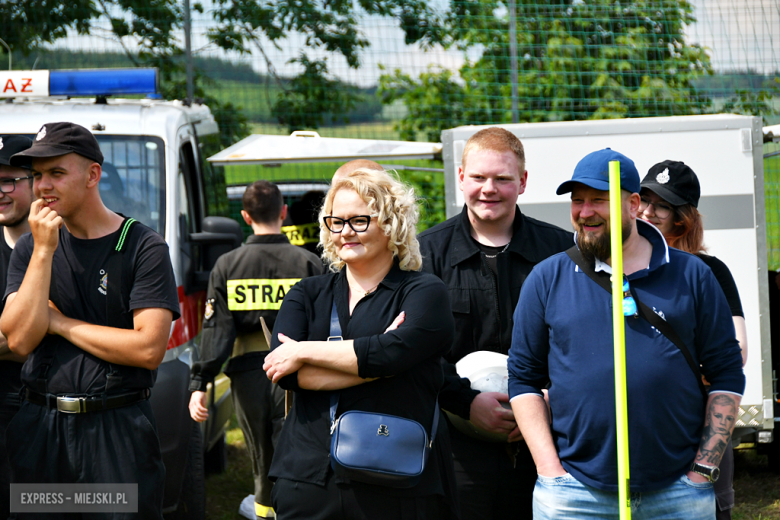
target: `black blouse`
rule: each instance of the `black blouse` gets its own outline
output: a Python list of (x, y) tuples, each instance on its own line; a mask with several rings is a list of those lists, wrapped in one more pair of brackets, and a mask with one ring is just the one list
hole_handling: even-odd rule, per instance
[(715, 257), (700, 253), (699, 257), (712, 271), (721, 287), (727, 299), (732, 315), (737, 316), (744, 317), (744, 313), (741, 305), (741, 301), (736, 284), (728, 267), (722, 261)]
[[(375, 291), (360, 300), (350, 316), (348, 287), (345, 270), (302, 280), (286, 295), (276, 320), (273, 333), (272, 350), (279, 346), (277, 334), (282, 333), (296, 340), (325, 340), (329, 335), (331, 309), (334, 296), (344, 339), (353, 339), (360, 377), (381, 379), (341, 390), (337, 416), (348, 410), (379, 412), (413, 419), (423, 425), (430, 434), (437, 395), (443, 382), (441, 356), (449, 351), (453, 337), (454, 325), (446, 287), (437, 277), (426, 273), (402, 271), (396, 263)], [(297, 374), (290, 374), (279, 382), (284, 389), (295, 390), (294, 405), (286, 420), (269, 474), (273, 479), (280, 478), (323, 485), (329, 471), (330, 427), (329, 420), (330, 392), (305, 390), (298, 387)], [(386, 489), (388, 494), (411, 496), (445, 494), (443, 487), (452, 481), (451, 466), (443, 457), (451, 457), (446, 429), (442, 420), (427, 465), (419, 484), (411, 489)], [(394, 331), (383, 333), (401, 311), (405, 312), (405, 322)], [(353, 483), (359, 487), (368, 484)]]

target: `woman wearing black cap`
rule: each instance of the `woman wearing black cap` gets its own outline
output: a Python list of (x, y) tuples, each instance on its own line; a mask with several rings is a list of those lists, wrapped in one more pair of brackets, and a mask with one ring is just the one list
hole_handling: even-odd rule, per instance
[[(703, 243), (703, 231), (702, 217), (697, 208), (700, 195), (700, 185), (697, 177), (691, 168), (682, 162), (666, 160), (651, 167), (641, 184), (640, 217), (656, 226), (663, 234), (670, 246), (696, 255), (709, 266), (724, 291), (732, 314), (737, 339), (742, 350), (743, 367), (747, 358), (747, 339), (745, 321), (737, 288), (733, 278), (727, 266), (717, 258), (704, 254), (706, 249)], [(714, 486), (716, 495), (716, 519), (722, 520), (731, 518), (731, 509), (734, 505), (733, 474), (733, 448), (730, 440), (720, 464), (720, 477)]]

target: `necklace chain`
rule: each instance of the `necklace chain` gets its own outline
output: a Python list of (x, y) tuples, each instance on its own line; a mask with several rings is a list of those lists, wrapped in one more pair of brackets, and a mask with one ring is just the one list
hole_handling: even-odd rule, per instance
[[(361, 298), (364, 297), (368, 296), (370, 294), (378, 288), (379, 283), (367, 290), (365, 290)], [(354, 292), (358, 292), (363, 291), (363, 288), (358, 286), (358, 289), (360, 289), (360, 291), (354, 291), (354, 290), (352, 286), (352, 284), (349, 284), (350, 289), (353, 290)]]
[(507, 243), (501, 251), (495, 254), (491, 255), (485, 254), (484, 252), (486, 258), (490, 258), (491, 259), (495, 258), (500, 254), (504, 253), (508, 248), (511, 242), (511, 241)]

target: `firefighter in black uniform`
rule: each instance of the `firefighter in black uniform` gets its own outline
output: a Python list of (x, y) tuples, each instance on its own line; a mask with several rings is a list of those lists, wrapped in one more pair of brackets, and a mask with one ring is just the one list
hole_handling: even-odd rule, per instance
[(192, 371), (190, 413), (194, 420), (203, 421), (208, 417), (207, 402), (207, 385), (213, 381), (227, 358), (231, 357), (225, 370), (231, 381), (231, 389), (237, 416), (252, 458), (255, 483), (255, 515), (260, 518), (273, 517), (270, 494), (273, 485), (267, 478), (276, 440), (280, 432), (284, 416), (284, 391), (265, 377), (262, 367), (269, 348), (264, 335), (261, 318), (271, 331), (284, 296), (301, 278), (322, 274), (325, 266), (313, 253), (291, 244), (280, 229), (288, 211), (278, 187), (268, 181), (258, 181), (247, 187), (244, 194), (242, 216), (254, 233), (242, 247), (219, 258), (210, 276), (203, 328), (201, 360), (194, 364)]
[[(24, 390), (22, 408), (8, 426), (7, 439), (14, 483), (137, 484), (137, 512), (96, 512), (91, 518), (124, 518), (162, 519), (162, 496), (165, 472), (149, 396), (166, 349), (173, 319), (179, 316), (178, 296), (167, 244), (157, 232), (107, 209), (100, 198), (99, 185), (103, 157), (97, 140), (86, 128), (70, 123), (47, 123), (41, 128), (30, 148), (11, 157), (11, 164), (17, 166), (31, 163), (36, 201), (31, 204), (29, 220), (31, 232), (16, 243), (8, 271), (5, 308), (0, 323), (12, 352), (28, 356), (21, 373)], [(59, 513), (24, 514), (24, 517), (59, 518)]]

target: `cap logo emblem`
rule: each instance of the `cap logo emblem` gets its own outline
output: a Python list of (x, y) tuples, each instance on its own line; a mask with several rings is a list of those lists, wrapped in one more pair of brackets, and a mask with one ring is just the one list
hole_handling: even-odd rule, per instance
[(660, 184), (665, 184), (669, 182), (670, 178), (669, 171), (667, 167), (665, 170), (660, 173), (656, 176), (656, 181)]
[(41, 141), (46, 135), (46, 129), (44, 125), (39, 132), (36, 137), (36, 141)]
[(0, 149), (2, 149), (4, 145), (3, 144), (2, 137), (0, 137)]

